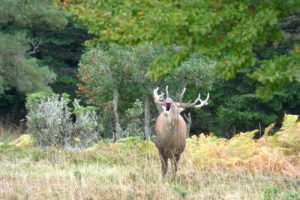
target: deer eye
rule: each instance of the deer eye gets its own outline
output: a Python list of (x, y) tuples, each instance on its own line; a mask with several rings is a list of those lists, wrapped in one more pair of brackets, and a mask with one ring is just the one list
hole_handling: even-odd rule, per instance
[(166, 111), (169, 111), (171, 106), (171, 103), (166, 103)]

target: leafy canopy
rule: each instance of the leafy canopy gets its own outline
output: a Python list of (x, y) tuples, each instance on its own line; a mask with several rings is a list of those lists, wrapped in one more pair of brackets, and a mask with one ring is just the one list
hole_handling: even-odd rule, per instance
[[(196, 53), (212, 58), (217, 61), (218, 73), (225, 79), (234, 77), (238, 71), (244, 71), (260, 82), (264, 86), (256, 91), (262, 96), (267, 96), (287, 83), (297, 79), (295, 71), (299, 68), (299, 54), (296, 46), (289, 54), (258, 60), (255, 49), (263, 47), (267, 42), (273, 44), (280, 43), (284, 38), (280, 29), (277, 25), (280, 20), (292, 14), (300, 8), (300, 2), (296, 0), (286, 1), (281, 0), (265, 1), (255, 1), (251, 0), (239, 1), (234, 0), (228, 1), (195, 0), (187, 1), (162, 1), (156, 0), (150, 1), (138, 0), (134, 1), (128, 0), (121, 1), (113, 0), (109, 1), (99, 0), (88, 1), (78, 0), (70, 0), (65, 8), (72, 17), (80, 21), (88, 28), (89, 32), (97, 36), (88, 44), (97, 44), (101, 42), (113, 42), (125, 45), (132, 45), (147, 41), (155, 42), (167, 45), (176, 45), (180, 47), (177, 52), (157, 59), (150, 68), (149, 77), (155, 79), (173, 70), (178, 64), (192, 53)], [(273, 76), (274, 71), (278, 74)]]
[(55, 7), (51, 0), (14, 0), (2, 0), (0, 8), (0, 94), (4, 93), (4, 91), (14, 88), (21, 94), (26, 94), (43, 90), (49, 90), (48, 84), (54, 80), (55, 76), (50, 70), (36, 59), (32, 57), (37, 51), (41, 42), (34, 33), (40, 33), (44, 31), (54, 30), (58, 30), (64, 27), (67, 22), (63, 12)]
[(40, 66), (37, 59), (31, 57), (27, 54), (30, 50), (30, 46), (27, 44), (27, 40), (25, 34), (17, 33), (13, 35), (4, 34), (0, 32), (0, 94), (6, 90), (11, 88), (15, 88), (19, 92), (24, 94), (44, 90), (48, 90), (47, 85), (55, 79), (55, 74), (51, 73), (48, 68), (44, 66)]

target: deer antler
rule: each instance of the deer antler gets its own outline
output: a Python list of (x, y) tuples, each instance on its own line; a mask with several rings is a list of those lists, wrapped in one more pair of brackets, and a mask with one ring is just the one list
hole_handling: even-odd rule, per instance
[(199, 97), (201, 97), (200, 92), (198, 96), (196, 99), (193, 103), (184, 103), (180, 102), (176, 105), (178, 105), (178, 107), (187, 108), (200, 108), (206, 105), (208, 105), (209, 94), (208, 92), (207, 96), (205, 100), (203, 100)]
[(168, 84), (166, 87), (166, 98), (170, 98), (169, 97)]
[(186, 90), (186, 88), (184, 88), (180, 96), (179, 100), (180, 101), (176, 103), (177, 106), (183, 108), (200, 108), (208, 104), (209, 94), (209, 92), (205, 100), (203, 100), (199, 97), (201, 97), (200, 92), (199, 94), (195, 101), (192, 103), (182, 103), (182, 99), (184, 94)]
[(158, 86), (157, 88), (153, 90), (153, 95), (155, 103), (159, 105), (165, 105), (165, 101), (163, 97), (164, 95), (164, 93), (161, 93), (159, 96), (158, 92), (159, 88)]
[(179, 103), (181, 104), (182, 103), (182, 99), (184, 94), (186, 90), (186, 87), (185, 87), (182, 92), (180, 96)]

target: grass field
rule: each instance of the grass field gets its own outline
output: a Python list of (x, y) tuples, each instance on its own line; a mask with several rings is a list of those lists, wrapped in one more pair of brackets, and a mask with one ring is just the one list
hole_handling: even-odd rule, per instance
[(41, 148), (32, 146), (24, 147), (24, 145), (9, 145), (8, 143), (16, 137), (20, 131), (15, 133), (11, 131), (7, 135), (0, 131), (0, 166), (0, 200), (37, 199), (82, 199), (86, 200), (107, 199), (212, 199), (220, 200), (224, 199), (233, 200), (245, 199), (250, 200), (269, 200), (273, 199), (290, 200), (300, 200), (300, 170), (299, 135), (300, 124), (295, 119), (283, 124), (284, 128), (274, 136), (263, 138), (259, 141), (254, 141), (249, 137), (253, 132), (243, 133), (229, 140), (219, 139), (212, 136), (207, 138), (203, 137), (198, 138), (194, 137), (188, 140), (186, 149), (181, 158), (176, 179), (172, 181), (170, 170), (166, 179), (161, 179), (160, 163), (158, 155), (153, 143), (140, 140), (136, 138), (128, 138), (115, 143), (106, 143), (102, 142), (84, 151), (72, 151), (59, 148)]
[(137, 150), (129, 150), (111, 145), (104, 145), (100, 149), (83, 152), (75, 152), (59, 149), (21, 148), (3, 145), (0, 149), (0, 199), (9, 199), (13, 200), (20, 199), (103, 199), (290, 199), (300, 199), (300, 180), (296, 177), (292, 177), (267, 173), (253, 172), (237, 167), (228, 169), (216, 168), (204, 171), (198, 170), (189, 160), (186, 155), (183, 155), (176, 180), (171, 180), (170, 176), (165, 180), (161, 180), (160, 164), (158, 157), (151, 151), (142, 153)]

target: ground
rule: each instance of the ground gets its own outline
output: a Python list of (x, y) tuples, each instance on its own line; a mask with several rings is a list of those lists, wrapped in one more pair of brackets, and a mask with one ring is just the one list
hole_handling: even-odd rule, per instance
[(300, 195), (300, 180), (296, 178), (264, 172), (253, 172), (237, 167), (226, 169), (218, 168), (207, 170), (198, 170), (189, 160), (185, 154), (182, 157), (176, 179), (172, 180), (170, 175), (163, 181), (161, 177), (160, 163), (157, 155), (153, 152), (142, 152), (132, 149), (126, 149), (103, 143), (103, 147), (83, 152), (77, 152), (54, 148), (41, 149), (34, 147), (27, 148), (2, 145), (0, 149), (0, 199), (82, 199), (90, 200), (95, 199), (250, 199), (298, 199)]
[(178, 172), (175, 180), (171, 179), (170, 166), (166, 179), (161, 179), (161, 166), (158, 153), (153, 142), (144, 141), (135, 136), (119, 140), (117, 143), (106, 142), (102, 140), (97, 144), (85, 150), (79, 151), (66, 150), (60, 147), (38, 147), (34, 145), (29, 135), (19, 135), (23, 132), (12, 129), (0, 129), (0, 199), (11, 200), (28, 199), (32, 200), (49, 199), (81, 199), (85, 200), (108, 199), (122, 200), (133, 199), (159, 199), (238, 200), (242, 199), (251, 200), (300, 200), (300, 123), (297, 116), (286, 116), (281, 129), (272, 136), (268, 136), (272, 126), (266, 128), (264, 137), (258, 140), (252, 139), (257, 130), (238, 134), (230, 139), (218, 138), (212, 135), (207, 137), (203, 136), (188, 138), (186, 148), (180, 159)]

